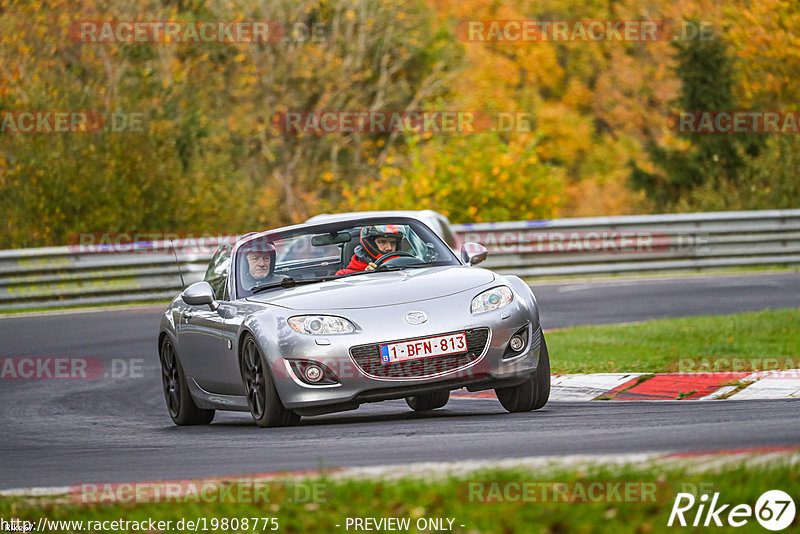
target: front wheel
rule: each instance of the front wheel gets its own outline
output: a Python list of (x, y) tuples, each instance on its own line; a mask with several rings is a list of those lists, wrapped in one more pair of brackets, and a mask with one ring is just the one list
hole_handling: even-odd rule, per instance
[(496, 389), (497, 398), (505, 409), (510, 412), (524, 412), (541, 409), (548, 402), (550, 390), (550, 374), (549, 355), (544, 336), (542, 333), (539, 363), (535, 372), (524, 382), (517, 386)]
[(172, 342), (169, 338), (165, 337), (161, 344), (160, 351), (160, 358), (162, 370), (162, 386), (169, 413), (174, 423), (179, 426), (209, 424), (214, 418), (215, 410), (198, 408), (194, 402), (188, 389), (186, 378)]
[(280, 399), (265, 360), (253, 336), (248, 336), (244, 344), (241, 362), (241, 371), (250, 412), (259, 427), (291, 426), (297, 424), (301, 418), (294, 411), (286, 409)]
[(447, 391), (433, 393), (409, 397), (405, 399), (409, 407), (416, 411), (427, 411), (440, 408), (446, 405), (449, 400), (450, 391)]

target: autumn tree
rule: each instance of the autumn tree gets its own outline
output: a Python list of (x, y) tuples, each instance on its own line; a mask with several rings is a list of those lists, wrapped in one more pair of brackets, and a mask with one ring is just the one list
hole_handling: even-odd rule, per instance
[[(241, 0), (222, 4), (197, 1), (166, 3), (147, 0), (27, 2), (0, 0), (0, 57), (4, 68), (0, 74), (0, 109), (5, 110), (96, 110), (105, 114), (120, 110), (143, 115), (142, 132), (61, 134), (18, 134), (6, 132), (0, 135), (0, 205), (7, 227), (0, 237), (0, 247), (65, 243), (73, 232), (110, 231), (141, 232), (189, 231), (242, 232), (289, 223), (342, 206), (342, 182), (356, 187), (376, 176), (383, 161), (401, 138), (387, 134), (289, 134), (274, 127), (273, 117), (283, 111), (413, 109), (445, 90), (441, 83), (457, 50), (449, 36), (431, 30), (432, 15), (418, 0), (400, 0), (389, 5), (373, 0), (252, 3)], [(193, 42), (77, 43), (69, 29), (77, 21), (138, 21), (278, 21), (286, 30), (285, 39), (263, 43)]]

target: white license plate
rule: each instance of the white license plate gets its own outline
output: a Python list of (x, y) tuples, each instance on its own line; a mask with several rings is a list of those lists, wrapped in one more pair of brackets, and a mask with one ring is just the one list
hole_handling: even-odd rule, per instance
[(384, 345), (380, 345), (381, 362), (385, 364), (422, 358), (467, 352), (467, 342), (464, 332), (440, 336), (424, 338)]

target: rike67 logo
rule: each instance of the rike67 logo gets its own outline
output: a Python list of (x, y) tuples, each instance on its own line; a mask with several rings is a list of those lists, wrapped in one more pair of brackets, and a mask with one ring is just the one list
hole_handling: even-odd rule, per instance
[(780, 531), (791, 525), (795, 517), (796, 509), (793, 499), (786, 493), (780, 490), (769, 490), (762, 494), (757, 501), (754, 508), (747, 504), (739, 504), (735, 505), (720, 503), (720, 492), (715, 492), (709, 500), (709, 494), (702, 494), (698, 499), (690, 493), (678, 493), (668, 520), (667, 526), (685, 526), (690, 525), (694, 527), (723, 526), (740, 527), (746, 525), (754, 516), (761, 526), (772, 531)]

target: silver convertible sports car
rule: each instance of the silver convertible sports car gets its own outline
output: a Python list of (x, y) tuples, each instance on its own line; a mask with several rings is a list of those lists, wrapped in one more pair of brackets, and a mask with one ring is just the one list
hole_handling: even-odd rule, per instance
[(516, 276), (502, 276), (474, 265), (486, 259), (487, 250), (477, 243), (464, 243), (458, 255), (419, 219), (400, 213), (387, 212), (362, 216), (351, 214), (244, 236), (234, 244), (220, 246), (209, 263), (204, 280), (191, 285), (172, 301), (161, 320), (158, 341), (164, 395), (170, 415), (177, 425), (208, 424), (217, 410), (249, 411), (260, 427), (292, 425), (305, 416), (355, 409), (362, 403), (404, 398), (412, 410), (423, 411), (444, 407), (452, 390), (463, 388), (472, 391), (494, 389), (502, 406), (512, 413), (539, 409), (547, 403), (550, 389), (549, 358), (532, 289)]

